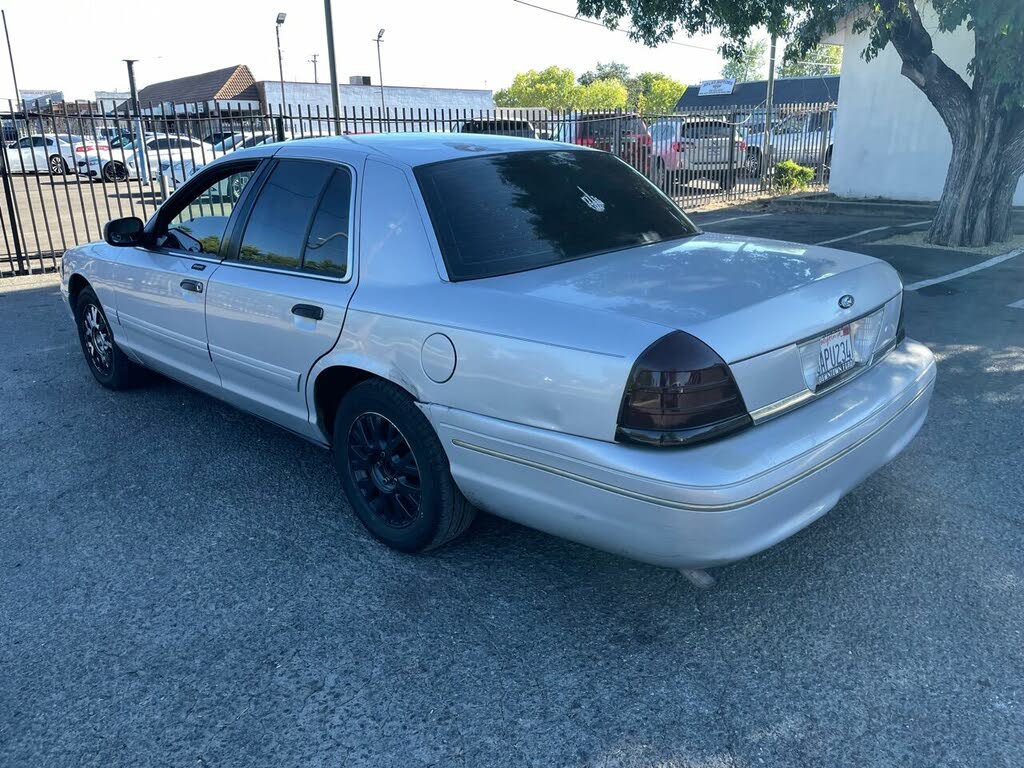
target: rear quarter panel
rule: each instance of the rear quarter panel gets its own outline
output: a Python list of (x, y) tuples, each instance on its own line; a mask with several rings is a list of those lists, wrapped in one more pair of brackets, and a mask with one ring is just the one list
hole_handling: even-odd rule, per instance
[[(488, 289), (485, 281), (449, 282), (409, 169), (372, 159), (365, 166), (358, 262), (358, 283), (337, 346), (314, 366), (306, 394), (311, 406), (316, 377), (330, 366), (349, 366), (369, 371), (400, 385), (421, 402), (443, 405), (526, 425), (604, 440), (613, 440), (624, 385), (635, 359), (648, 345), (670, 330), (652, 323), (552, 301)], [(454, 347), (454, 373), (443, 383), (428, 376), (423, 365), (423, 343), (434, 334), (444, 334)]]

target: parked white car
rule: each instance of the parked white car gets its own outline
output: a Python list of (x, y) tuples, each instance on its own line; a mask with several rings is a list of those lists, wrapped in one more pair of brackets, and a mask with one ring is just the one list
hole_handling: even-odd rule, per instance
[(652, 141), (652, 177), (662, 190), (671, 190), (674, 185), (700, 179), (717, 180), (723, 189), (733, 189), (745, 163), (747, 146), (734, 125), (722, 119), (683, 117), (664, 117), (654, 122), (650, 129)]
[(21, 138), (9, 144), (5, 151), (6, 162), (9, 171), (16, 173), (48, 173), (54, 175), (63, 175), (77, 166), (75, 147), (83, 142), (83, 137), (72, 134), (38, 134)]
[(311, 139), (244, 150), (214, 161), (177, 190), (147, 223), (131, 217), (106, 224), (105, 241), (73, 248), (62, 257), (61, 284), (91, 373), (105, 388), (120, 389), (138, 383), (148, 367), (260, 416), (331, 450), (350, 506), (373, 535), (400, 551), (430, 550), (463, 532), (477, 507), (560, 536), (650, 563), (698, 569), (744, 558), (803, 529), (906, 446), (925, 420), (936, 374), (930, 350), (904, 337), (901, 281), (892, 266), (868, 256), (815, 246), (703, 233), (644, 176), (607, 153), (570, 145), (506, 137), (405, 134)]
[(174, 177), (174, 167), (180, 168), (185, 162), (201, 164), (216, 156), (209, 146), (200, 140), (174, 134), (158, 133), (146, 133), (141, 141), (129, 135), (111, 141), (106, 149), (100, 147), (79, 157), (75, 165), (78, 174), (111, 182), (141, 178), (141, 154), (145, 152), (147, 172), (151, 179), (156, 179), (163, 175), (171, 177), (172, 186), (185, 180), (183, 176)]

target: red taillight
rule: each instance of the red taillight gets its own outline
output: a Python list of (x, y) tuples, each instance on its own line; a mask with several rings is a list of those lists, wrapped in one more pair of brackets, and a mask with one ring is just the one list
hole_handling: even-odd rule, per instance
[(576, 139), (575, 143), (582, 146), (593, 147), (595, 144), (595, 139), (592, 137), (581, 137)]
[(642, 145), (652, 145), (652, 137), (647, 133), (642, 133), (639, 137), (639, 143)]
[(635, 363), (623, 397), (617, 432), (617, 439), (661, 446), (685, 445), (717, 437), (748, 426), (752, 422), (728, 365), (707, 345), (685, 332), (676, 331), (662, 338), (649, 347)]
[(685, 151), (685, 146), (682, 142), (676, 141), (672, 143), (671, 148), (673, 152), (681, 153)]
[(742, 138), (739, 142), (739, 149), (741, 153), (745, 153), (747, 150), (747, 144)]

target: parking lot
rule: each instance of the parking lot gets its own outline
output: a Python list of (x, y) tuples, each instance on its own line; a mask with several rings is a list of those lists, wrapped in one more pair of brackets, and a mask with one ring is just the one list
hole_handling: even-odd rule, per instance
[(14, 766), (664, 766), (1020, 766), (1024, 761), (1024, 260), (883, 243), (890, 235), (924, 229), (923, 223), (897, 217), (783, 214), (742, 207), (697, 216), (708, 231), (831, 244), (888, 260), (904, 278), (907, 331), (935, 351), (940, 371), (929, 420), (909, 449), (806, 530), (767, 552), (715, 572), (716, 587), (698, 591), (681, 574), (620, 559), (483, 515), (457, 543), (425, 557), (402, 556), (374, 542), (344, 506), (329, 455), (257, 419), (164, 379), (127, 394), (100, 389), (86, 367), (53, 277), (0, 282), (2, 418), (0, 432), (0, 764)]

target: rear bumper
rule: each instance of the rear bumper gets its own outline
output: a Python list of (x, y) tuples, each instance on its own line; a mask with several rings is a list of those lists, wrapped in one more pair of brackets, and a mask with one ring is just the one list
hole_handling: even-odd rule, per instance
[(443, 441), (456, 482), (469, 499), (484, 509), (540, 530), (641, 561), (672, 567), (708, 567), (742, 559), (786, 539), (831, 509), (843, 495), (896, 456), (918, 432), (926, 417), (935, 380), (935, 360), (921, 344), (907, 340), (867, 373), (825, 397), (778, 418), (719, 441), (680, 449), (662, 449), (605, 442), (527, 427), (434, 405), (423, 406)]

